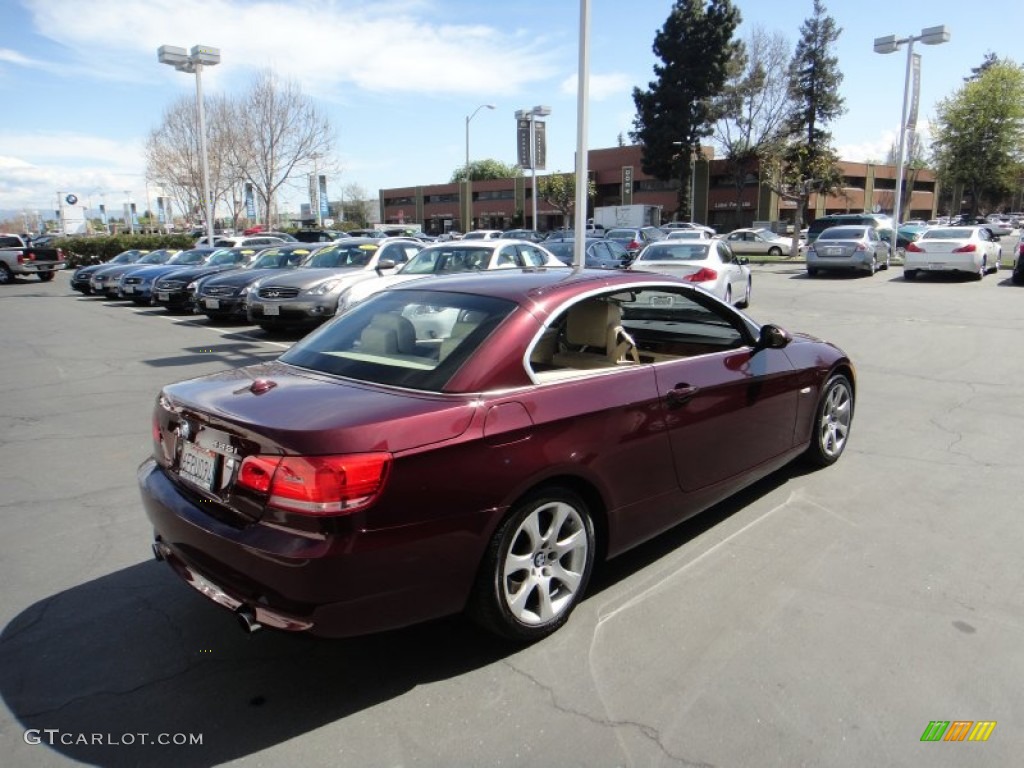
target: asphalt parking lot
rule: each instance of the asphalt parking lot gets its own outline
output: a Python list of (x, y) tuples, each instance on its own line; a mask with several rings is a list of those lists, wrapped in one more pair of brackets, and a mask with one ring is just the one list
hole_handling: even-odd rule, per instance
[[(135, 468), (150, 451), (150, 409), (162, 383), (274, 357), (292, 342), (244, 326), (226, 327), (72, 293), (66, 272), (49, 284), (21, 280), (1, 291), (0, 512), (1, 516), (0, 751), (7, 766), (118, 765), (545, 766), (1003, 766), (1019, 764), (1024, 745), (1024, 605), (1019, 435), (1024, 434), (1024, 289), (1010, 284), (1008, 270), (975, 282), (940, 277), (904, 282), (899, 267), (867, 277), (806, 278), (800, 265), (755, 266), (752, 317), (833, 340), (850, 354), (858, 368), (858, 403), (849, 447), (837, 466), (812, 473), (796, 465), (608, 565), (565, 628), (532, 648), (508, 647), (455, 618), (375, 637), (330, 642), (266, 631), (246, 637), (230, 615), (193, 593), (149, 553), (150, 534), (136, 490)], [(921, 742), (922, 733), (934, 721), (996, 721), (987, 742)]]

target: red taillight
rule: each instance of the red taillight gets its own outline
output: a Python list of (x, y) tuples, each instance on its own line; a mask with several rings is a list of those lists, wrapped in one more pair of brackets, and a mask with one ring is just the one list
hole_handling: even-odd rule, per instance
[(719, 274), (714, 270), (708, 267), (704, 267), (696, 272), (686, 276), (683, 279), (687, 281), (696, 283), (716, 280)]
[(910, 242), (906, 247), (905, 251), (912, 252), (919, 252), (923, 253), (925, 251), (914, 242)]
[(391, 462), (391, 454), (384, 452), (335, 456), (287, 456), (283, 457), (251, 456), (244, 460), (239, 472), (237, 484), (268, 496), (267, 504), (282, 510), (315, 516), (347, 514), (370, 505), (383, 489)]
[(638, 250), (642, 247), (642, 243), (636, 240), (632, 240), (627, 244), (626, 248), (630, 251), (634, 251)]
[(856, 251), (860, 251), (862, 252), (867, 250), (866, 244), (862, 243), (858, 243), (855, 249)]
[(281, 461), (281, 457), (255, 456), (249, 456), (244, 459), (236, 483), (260, 493), (266, 493), (269, 489), (274, 473)]
[(959, 248), (953, 250), (954, 254), (955, 253), (975, 252), (977, 249), (975, 243), (969, 243)]

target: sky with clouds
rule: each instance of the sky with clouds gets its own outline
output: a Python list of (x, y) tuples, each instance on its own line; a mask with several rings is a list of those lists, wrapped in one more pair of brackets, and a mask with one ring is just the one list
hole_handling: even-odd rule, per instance
[[(337, 172), (328, 181), (332, 198), (344, 185), (357, 184), (374, 197), (381, 188), (446, 182), (466, 158), (466, 118), (482, 103), (497, 106), (477, 113), (470, 124), (470, 158), (515, 163), (515, 110), (548, 104), (548, 171), (572, 171), (574, 164), (581, 0), (523, 0), (488, 4), (477, 0), (260, 0), (151, 0), (137, 4), (111, 0), (2, 0), (0, 8), (0, 100), (0, 210), (53, 210), (59, 193), (73, 192), (96, 208), (101, 200), (118, 209), (128, 193), (137, 201), (146, 199), (144, 144), (169, 103), (196, 92), (194, 78), (157, 63), (156, 50), (162, 43), (184, 47), (202, 44), (221, 48), (222, 63), (203, 72), (204, 93), (240, 94), (265, 68), (297, 82), (327, 115), (335, 131)], [(895, 138), (902, 101), (906, 54), (874, 55), (873, 38), (892, 33), (904, 38), (932, 25), (947, 24), (953, 33), (949, 44), (914, 49), (923, 54), (920, 120), (925, 126), (938, 100), (952, 94), (988, 51), (1017, 60), (1019, 0), (990, 0), (978, 14), (951, 0), (832, 0), (825, 5), (843, 30), (835, 51), (845, 76), (841, 89), (848, 112), (832, 125), (836, 145), (845, 160), (883, 159)], [(673, 6), (671, 0), (591, 0), (588, 147), (611, 147), (633, 127), (632, 87), (646, 87), (653, 76), (652, 40)], [(795, 46), (801, 22), (811, 13), (812, 0), (733, 0), (743, 15), (742, 36), (755, 25), (785, 34)], [(284, 195), (297, 209), (302, 181)]]

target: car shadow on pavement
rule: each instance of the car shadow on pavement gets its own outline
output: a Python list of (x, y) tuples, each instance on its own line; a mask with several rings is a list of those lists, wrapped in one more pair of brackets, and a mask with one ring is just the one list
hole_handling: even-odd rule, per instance
[(207, 346), (184, 348), (185, 354), (142, 360), (143, 364), (158, 368), (184, 366), (214, 362), (218, 362), (231, 367), (239, 367), (272, 360), (280, 356), (281, 350), (268, 349), (266, 345), (249, 340), (230, 343), (220, 343)]
[[(0, 635), (0, 696), (26, 733), (20, 737), (75, 761), (101, 766), (208, 766), (243, 758), (392, 700), (422, 685), (456, 677), (493, 664), (522, 650), (520, 646), (495, 638), (459, 616), (365, 637), (331, 640), (267, 630), (247, 636), (229, 613), (193, 593), (164, 565), (147, 560), (35, 602), (13, 619)], [(795, 463), (599, 568), (586, 600), (613, 586), (808, 470)], [(186, 743), (200, 735), (201, 744)], [(159, 744), (158, 739), (185, 742)]]
[[(12, 620), (0, 636), (0, 696), (31, 738), (43, 738), (37, 749), (52, 749), (76, 761), (98, 766), (183, 766), (219, 764), (266, 749), (396, 697), (421, 684), (458, 675), (489, 664), (516, 650), (457, 619), (436, 621), (406, 630), (347, 640), (325, 640), (265, 630), (246, 636), (230, 614), (189, 590), (165, 565), (146, 561), (67, 590), (33, 604)], [(201, 745), (144, 743), (163, 734), (201, 735)]]

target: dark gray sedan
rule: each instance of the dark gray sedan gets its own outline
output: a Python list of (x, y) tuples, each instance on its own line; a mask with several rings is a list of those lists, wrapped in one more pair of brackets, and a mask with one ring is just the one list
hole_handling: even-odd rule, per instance
[(866, 225), (846, 225), (831, 227), (823, 230), (814, 242), (808, 246), (806, 253), (806, 270), (810, 277), (827, 270), (860, 271), (872, 275), (879, 269), (888, 269), (891, 255), (890, 244), (882, 238), (877, 228)]

